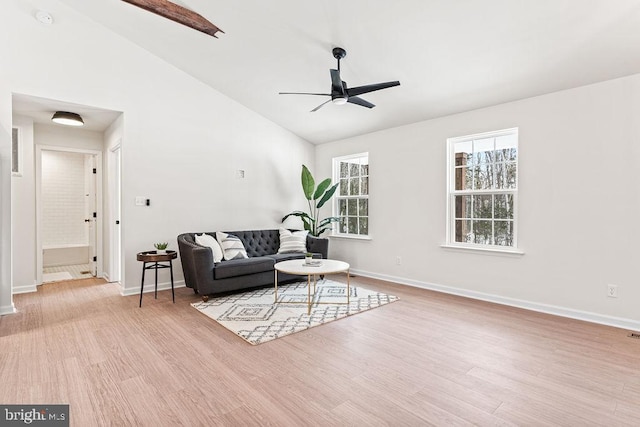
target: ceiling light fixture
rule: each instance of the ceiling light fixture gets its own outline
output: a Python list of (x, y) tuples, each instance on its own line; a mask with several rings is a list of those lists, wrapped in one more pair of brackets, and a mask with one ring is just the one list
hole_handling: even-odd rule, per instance
[(348, 102), (348, 98), (346, 97), (337, 97), (332, 99), (332, 103), (336, 105), (344, 105)]
[(73, 126), (83, 126), (84, 122), (82, 118), (79, 114), (70, 112), (60, 111), (56, 111), (53, 116), (51, 120), (56, 123), (64, 125)]

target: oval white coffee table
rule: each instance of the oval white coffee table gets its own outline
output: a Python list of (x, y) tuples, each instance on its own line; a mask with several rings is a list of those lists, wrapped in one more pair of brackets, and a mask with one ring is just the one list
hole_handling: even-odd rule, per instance
[[(298, 302), (278, 301), (278, 272), (288, 273), (294, 275), (307, 275), (308, 294), (307, 298), (308, 314), (310, 314), (312, 303), (311, 286), (313, 282), (313, 295), (315, 295), (316, 290), (317, 276), (345, 272), (347, 273), (347, 299), (346, 303), (337, 303), (333, 302), (325, 304), (350, 304), (350, 287), (349, 264), (342, 261), (326, 259), (322, 259), (320, 265), (311, 265), (305, 264), (305, 259), (298, 259), (294, 260), (284, 261), (275, 264), (275, 303), (292, 303), (299, 304)], [(324, 303), (317, 300), (316, 304), (322, 304)]]

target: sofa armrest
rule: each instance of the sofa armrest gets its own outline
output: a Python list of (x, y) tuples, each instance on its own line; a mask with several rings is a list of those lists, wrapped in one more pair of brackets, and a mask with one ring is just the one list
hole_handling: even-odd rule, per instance
[(308, 235), (307, 238), (307, 251), (314, 253), (320, 253), (323, 259), (328, 259), (328, 252), (329, 238), (321, 238)]
[(193, 233), (180, 234), (177, 239), (183, 271), (186, 286), (193, 288), (197, 292), (204, 288), (206, 283), (212, 280), (214, 264), (211, 249), (197, 244), (193, 240)]
[(212, 286), (213, 278), (213, 270), (215, 265), (213, 261), (213, 256), (211, 248), (201, 246), (193, 248), (192, 253), (194, 269), (193, 274), (194, 272), (195, 279), (199, 292), (204, 296)]

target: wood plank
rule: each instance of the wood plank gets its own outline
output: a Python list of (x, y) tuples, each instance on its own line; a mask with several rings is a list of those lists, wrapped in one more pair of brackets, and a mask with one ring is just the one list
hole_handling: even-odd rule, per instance
[(225, 33), (215, 25), (199, 14), (167, 0), (123, 0), (123, 1), (163, 17), (214, 37), (217, 38), (216, 33), (219, 32)]
[(627, 331), (359, 277), (352, 284), (400, 296), (398, 302), (254, 347), (188, 305), (200, 300), (190, 289), (176, 288), (176, 304), (171, 303), (170, 291), (160, 291), (158, 299), (146, 298), (142, 308), (138, 308), (138, 296), (121, 297), (117, 286), (93, 279), (44, 285), (35, 293), (14, 296), (18, 314), (0, 317), (0, 401), (7, 403), (70, 403), (73, 425), (256, 425), (573, 425), (640, 425), (640, 341), (626, 337)]

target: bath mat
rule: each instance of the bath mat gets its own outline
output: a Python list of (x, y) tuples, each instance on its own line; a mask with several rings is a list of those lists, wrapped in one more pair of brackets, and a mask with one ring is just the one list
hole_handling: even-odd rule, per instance
[(68, 272), (56, 272), (54, 273), (47, 273), (43, 274), (43, 283), (60, 281), (71, 280), (73, 279), (73, 276)]

